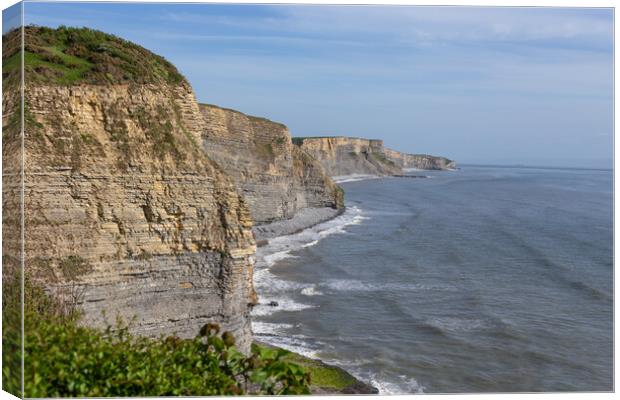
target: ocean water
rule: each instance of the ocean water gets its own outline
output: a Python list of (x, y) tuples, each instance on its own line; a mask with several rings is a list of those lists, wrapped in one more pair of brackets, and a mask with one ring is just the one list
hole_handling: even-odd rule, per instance
[[(378, 387), (383, 394), (572, 391), (609, 391), (613, 389), (613, 290), (612, 171), (600, 170), (479, 167), (467, 166), (456, 172), (410, 172), (430, 179), (387, 178), (344, 182), (348, 210), (339, 217), (295, 235), (278, 238), (258, 250), (255, 283), (261, 302), (253, 311), (253, 329), (258, 339), (336, 364)], [(277, 308), (265, 305), (277, 300)]]

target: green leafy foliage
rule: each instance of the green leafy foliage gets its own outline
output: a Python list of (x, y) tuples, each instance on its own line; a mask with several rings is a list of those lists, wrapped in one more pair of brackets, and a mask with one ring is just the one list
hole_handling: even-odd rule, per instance
[[(310, 375), (301, 367), (283, 359), (287, 352), (254, 347), (250, 356), (236, 350), (234, 336), (229, 332), (220, 333), (218, 324), (206, 324), (194, 339), (182, 339), (172, 336), (155, 339), (135, 336), (129, 333), (129, 325), (120, 320), (114, 326), (102, 331), (80, 325), (78, 312), (67, 313), (63, 304), (27, 278), (25, 284), (25, 391), (25, 397), (179, 396), (233, 395), (252, 394), (309, 394)], [(5, 296), (5, 310), (19, 310), (19, 296)], [(86, 266), (80, 257), (66, 258), (67, 268), (81, 270)], [(16, 363), (4, 363), (3, 380), (13, 379)], [(19, 345), (19, 337), (7, 337), (3, 335), (3, 346)]]

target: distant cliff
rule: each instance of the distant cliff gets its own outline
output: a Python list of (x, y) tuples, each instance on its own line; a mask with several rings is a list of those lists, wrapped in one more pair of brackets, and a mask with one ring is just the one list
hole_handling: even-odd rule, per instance
[(425, 170), (451, 170), (456, 169), (456, 162), (444, 157), (421, 154), (408, 154), (385, 148), (384, 152), (387, 158), (388, 158), (401, 168), (413, 168)]
[[(250, 306), (256, 299), (252, 283), (253, 256), (256, 248), (249, 209), (230, 178), (206, 154), (200, 144), (206, 125), (190, 86), (171, 64), (141, 47), (113, 36), (87, 29), (26, 27), (25, 144), (25, 252), (28, 274), (68, 301), (77, 301), (84, 312), (83, 323), (101, 327), (114, 322), (117, 314), (127, 320), (137, 318), (130, 328), (136, 333), (152, 336), (178, 334), (183, 337), (194, 337), (205, 322), (216, 322), (234, 333), (241, 349), (248, 352), (251, 341)], [(4, 77), (8, 80), (19, 75), (19, 53), (3, 52)], [(3, 160), (10, 160), (11, 152), (19, 147), (19, 132), (9, 128), (3, 139)], [(15, 91), (3, 92), (3, 105), (15, 104)], [(2, 202), (6, 211), (12, 208), (11, 197)], [(3, 120), (3, 127), (10, 128), (11, 118)]]
[(327, 207), (335, 209), (343, 208), (343, 192), (328, 175), (319, 162), (292, 144), (290, 133), (285, 125), (262, 118), (249, 116), (237, 111), (218, 107), (213, 105), (201, 104), (200, 109), (206, 121), (202, 134), (203, 145), (208, 155), (218, 163), (237, 183), (249, 207), (254, 221), (260, 224), (291, 218), (299, 211), (307, 207), (316, 208)]
[(415, 155), (398, 152), (384, 147), (383, 140), (358, 138), (354, 137), (295, 137), (292, 141), (304, 151), (320, 161), (329, 175), (334, 176), (339, 176), (356, 174), (383, 175), (391, 175), (402, 174), (402, 168), (413, 168), (443, 170), (455, 168), (455, 162), (446, 158), (426, 155)]
[(321, 162), (327, 173), (331, 176), (337, 176), (355, 174), (390, 175), (400, 173), (402, 169), (391, 160), (387, 158), (383, 150), (383, 141), (350, 137), (323, 137), (317, 138), (310, 137), (306, 138), (294, 138), (292, 142), (299, 146), (302, 150)]

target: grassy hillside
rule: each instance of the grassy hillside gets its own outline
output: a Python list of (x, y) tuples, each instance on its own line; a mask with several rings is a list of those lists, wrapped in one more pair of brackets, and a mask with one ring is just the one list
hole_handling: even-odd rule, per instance
[[(24, 55), (26, 78), (26, 83), (38, 83), (62, 85), (89, 84), (112, 84), (133, 83), (144, 84), (179, 83), (185, 79), (170, 62), (140, 46), (110, 34), (87, 28), (72, 28), (62, 26), (56, 29), (36, 26), (26, 26), (24, 30), (25, 51)], [(13, 30), (3, 36), (3, 41), (12, 45), (3, 47), (3, 79), (12, 80), (19, 76), (20, 58), (19, 46), (15, 45), (19, 36), (19, 30)]]

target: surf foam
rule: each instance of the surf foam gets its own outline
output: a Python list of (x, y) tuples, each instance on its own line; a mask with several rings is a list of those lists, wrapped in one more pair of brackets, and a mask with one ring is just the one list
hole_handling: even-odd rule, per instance
[(332, 179), (337, 183), (341, 183), (352, 182), (371, 179), (379, 179), (383, 177), (377, 175), (359, 174), (351, 174), (349, 175), (333, 176)]

